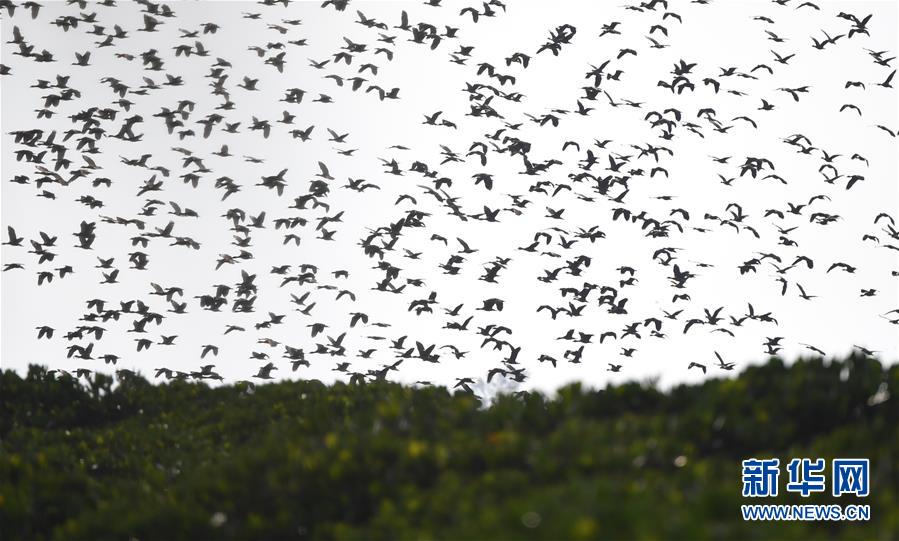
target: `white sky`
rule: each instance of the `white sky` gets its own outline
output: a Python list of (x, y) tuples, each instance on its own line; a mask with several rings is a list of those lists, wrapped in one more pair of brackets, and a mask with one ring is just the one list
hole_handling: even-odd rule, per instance
[[(2, 224), (33, 240), (40, 230), (59, 237), (56, 262), (40, 265), (26, 247), (2, 246), (2, 261), (27, 267), (2, 273), (2, 366), (22, 369), (32, 362), (70, 370), (79, 367), (113, 369), (96, 360), (64, 359), (68, 342), (63, 335), (78, 325), (88, 299), (102, 298), (111, 306), (138, 297), (166, 317), (162, 325), (148, 324), (153, 347), (137, 354), (129, 316), (101, 324), (107, 331), (93, 351), (121, 355), (118, 366), (150, 375), (160, 365), (187, 372), (209, 362), (228, 380), (248, 379), (264, 363), (249, 358), (252, 351), (269, 353), (281, 377), (333, 380), (341, 360), (362, 372), (396, 360), (388, 340), (408, 335), (407, 343), (454, 344), (469, 354), (459, 361), (443, 349), (440, 365), (409, 358), (392, 378), (450, 383), (459, 377), (482, 378), (508, 354), (480, 348), (478, 329), (491, 323), (510, 327), (531, 386), (549, 390), (572, 380), (592, 384), (658, 376), (664, 385), (703, 378), (688, 362), (703, 362), (715, 376), (713, 350), (739, 365), (765, 360), (764, 337), (784, 336), (782, 356), (794, 357), (808, 342), (832, 355), (846, 354), (854, 343), (879, 351), (888, 362), (897, 358), (897, 328), (879, 315), (899, 307), (897, 252), (860, 239), (867, 233), (898, 246), (873, 220), (882, 211), (898, 219), (896, 141), (874, 125), (898, 129), (896, 90), (876, 87), (894, 69), (876, 65), (865, 49), (897, 54), (896, 2), (818, 2), (821, 11), (784, 6), (766, 2), (669, 3), (684, 23), (662, 18), (664, 8), (640, 12), (606, 4), (511, 2), (506, 14), (474, 23), (450, 7), (436, 8), (412, 2), (355, 2), (342, 14), (311, 1), (269, 7), (247, 2), (177, 2), (156, 33), (141, 32), (141, 6), (120, 1), (119, 7), (88, 6), (108, 33), (116, 23), (129, 33), (113, 47), (97, 49), (89, 23), (64, 32), (51, 21), (80, 12), (76, 6), (47, 1), (34, 21), (22, 10), (3, 18), (2, 62), (14, 72), (2, 78)], [(65, 187), (45, 185), (57, 199), (38, 198), (36, 186), (9, 183), (15, 175), (36, 176), (33, 164), (15, 161), (14, 129), (66, 130), (74, 127), (67, 117), (91, 106), (112, 107), (117, 98), (100, 79), (112, 75), (136, 90), (146, 75), (161, 84), (165, 73), (183, 77), (185, 84), (127, 97), (136, 104), (103, 127), (113, 134), (128, 115), (142, 114), (140, 144), (104, 137), (94, 158), (113, 186), (92, 188), (88, 177)], [(635, 156), (623, 169), (644, 168), (646, 176), (631, 178), (625, 207), (665, 220), (674, 207), (689, 211), (684, 233), (651, 240), (635, 225), (611, 219), (616, 204), (579, 183), (555, 196), (528, 191), (538, 181), (566, 184), (594, 139), (612, 139), (591, 173), (606, 175), (608, 151)], [(475, 158), (441, 165), (441, 144), (460, 154), (503, 126), (502, 120), (471, 117), (465, 83), (477, 82), (525, 95), (519, 104), (494, 98), (492, 105), (521, 130), (504, 132), (531, 143), (532, 162), (554, 158), (564, 162), (540, 176), (521, 175), (521, 159), (491, 151), (484, 167)], [(198, 252), (151, 238), (148, 271), (130, 270), (126, 261), (136, 229), (102, 223), (99, 216), (135, 217), (148, 197), (197, 210), (200, 219), (169, 217), (167, 204), (146, 220), (148, 232), (175, 220), (175, 233), (201, 242)], [(426, 227), (406, 232), (386, 259), (402, 270), (398, 281), (420, 277), (426, 285), (395, 295), (371, 290), (382, 275), (358, 245), (368, 230), (394, 223), (414, 207), (428, 213)], [(618, 286), (621, 265), (637, 268), (638, 284), (619, 289), (629, 314), (610, 315), (593, 292), (581, 318), (551, 317), (538, 305), (567, 306), (558, 289), (589, 283)], [(513, 193), (532, 201), (520, 216), (502, 211), (499, 223), (461, 222), (419, 187), (429, 180), (408, 169), (418, 160), (454, 182), (447, 190), (468, 214), (508, 206)], [(194, 297), (240, 281), (240, 269), (257, 274), (258, 296), (253, 314), (202, 311)], [(237, 254), (224, 213), (231, 207), (266, 216), (266, 229), (252, 229), (252, 260), (214, 270), (219, 253)], [(757, 312), (772, 312), (779, 325), (748, 321), (730, 337), (705, 325), (683, 333), (684, 321), (723, 305), (722, 316), (741, 317), (751, 301)], [(553, 257), (516, 250), (533, 242), (535, 233), (556, 226), (572, 232), (596, 225), (607, 238), (563, 248), (552, 232)], [(755, 274), (740, 275), (736, 267), (758, 252), (774, 252), (788, 265), (798, 254), (813, 258), (815, 267), (788, 270), (789, 290), (783, 297), (773, 267), (764, 262)], [(411, 21), (459, 27), (458, 39), (447, 39), (435, 50), (406, 41), (409, 35), (395, 28), (404, 9)], [(845, 176), (831, 186), (821, 180), (822, 151), (801, 154), (781, 140), (798, 132), (808, 137), (816, 148), (843, 155), (832, 162), (842, 174), (866, 177), (847, 192)], [(611, 58), (607, 72), (624, 71), (618, 80), (601, 83), (614, 99), (643, 102), (641, 109), (582, 99), (586, 72)], [(273, 265), (318, 265), (318, 285), (333, 284), (358, 296), (354, 302), (314, 285), (279, 287), (282, 277), (268, 273)], [(82, 97), (60, 105), (51, 119), (34, 119), (49, 91), (29, 87), (63, 72)], [(318, 172), (318, 160), (331, 169), (329, 211), (288, 209)], [(648, 336), (598, 343), (599, 334), (683, 308), (677, 321), (664, 320), (665, 339)], [(379, 66), (378, 76), (362, 75), (385, 89), (399, 87), (400, 100), (384, 100), (324, 78), (329, 73), (351, 78), (366, 61)], [(672, 304), (671, 269), (651, 260), (654, 250), (677, 246), (677, 264), (698, 275), (687, 284), (691, 300)], [(198, 104), (185, 124), (198, 134), (179, 141), (154, 114), (184, 98)], [(139, 186), (156, 171), (122, 165), (119, 158), (143, 155), (171, 170), (162, 191), (135, 198)], [(679, 126), (669, 142), (643, 116), (672, 107), (682, 112), (682, 121), (702, 125), (703, 139)], [(217, 57), (227, 58), (232, 111), (218, 111), (206, 76)], [(735, 177), (746, 156), (767, 157), (787, 184), (745, 176), (724, 187), (717, 176)], [(820, 52), (810, 38), (846, 33), (852, 24), (835, 16), (841, 11), (872, 16), (869, 36), (845, 37)], [(394, 60), (373, 53), (379, 31), (356, 24), (355, 8), (392, 27)], [(287, 67), (281, 75), (247, 47), (303, 38), (309, 46), (285, 45)], [(690, 76), (696, 90), (677, 95), (657, 85), (680, 59), (697, 64)], [(574, 24), (578, 33), (557, 57), (535, 53), (554, 26)], [(13, 24), (37, 50), (50, 50), (58, 61), (42, 64), (10, 54)], [(272, 220), (292, 216), (309, 218), (300, 247), (284, 246)], [(184, 288), (189, 314), (175, 316), (161, 297), (149, 295), (151, 282)], [(738, 202), (761, 238), (703, 218), (707, 213), (725, 218), (730, 202)], [(571, 328), (595, 335), (580, 365), (565, 363), (563, 353), (580, 345), (555, 339)], [(535, 278), (581, 254), (593, 259), (582, 276), (565, 275), (549, 285)], [(305, 350), (312, 366), (292, 373), (279, 347), (256, 343), (264, 337)], [(189, 148), (209, 169), (195, 190), (178, 177), (193, 170), (172, 147)], [(576, 99), (595, 109), (587, 116), (562, 113), (559, 127), (539, 127), (524, 116), (577, 108)], [(216, 130), (205, 140), (196, 121), (215, 111), (241, 126), (235, 135)], [(637, 159), (633, 145), (670, 147), (659, 159), (670, 175), (648, 177), (653, 158)], [(71, 247), (80, 221), (98, 221), (98, 238), (91, 252)], [(453, 277), (437, 268), (459, 249), (458, 236), (476, 248)], [(344, 211), (333, 243), (315, 239), (318, 217)], [(347, 358), (307, 354), (346, 330)], [(763, 214), (820, 194), (830, 197), (782, 220)], [(332, 61), (345, 38), (369, 46), (348, 66)], [(477, 279), (495, 256), (512, 258), (495, 285)], [(285, 168), (288, 186), (282, 197), (254, 183)], [(76, 273), (37, 288), (36, 272), (71, 264)], [(165, 61), (164, 73), (142, 70), (139, 54), (155, 47)], [(518, 78), (513, 86), (475, 74), (481, 61)], [(96, 257), (114, 257), (120, 284), (103, 284)], [(243, 188), (223, 203), (213, 181), (226, 174)], [(210, 56), (175, 57), (173, 46), (200, 40)], [(307, 292), (316, 306), (309, 317), (294, 311), (289, 295)], [(437, 291), (434, 314), (413, 315), (408, 305)], [(730, 131), (718, 134), (696, 111), (711, 106)], [(177, 29), (194, 30), (210, 20), (222, 26), (218, 32), (184, 40)], [(341, 188), (348, 178), (364, 178), (381, 188), (360, 193)], [(350, 312), (362, 312), (390, 327), (349, 326)], [(762, 62), (775, 72), (753, 71), (757, 79), (719, 76), (723, 67), (746, 73)], [(422, 125), (423, 115), (439, 111), (459, 129)], [(270, 138), (246, 129), (254, 116), (274, 124)], [(810, 209), (841, 216), (827, 227), (809, 223)], [(307, 90), (302, 105), (278, 101), (291, 86)], [(475, 46), (465, 66), (448, 62), (460, 45)], [(652, 49), (646, 35), (653, 24), (664, 24), (669, 34), (652, 33), (666, 48)], [(506, 300), (503, 312), (475, 311), (491, 296)], [(283, 324), (255, 331), (268, 312), (287, 315)], [(473, 314), (469, 333), (441, 329), (449, 320), (461, 321)], [(397, 159), (405, 175), (386, 175), (378, 158)], [(799, 247), (779, 246), (776, 226), (798, 228), (788, 235)], [(518, 50), (532, 57), (528, 69), (502, 61)], [(311, 142), (301, 143), (286, 132), (315, 125)], [(492, 191), (474, 183), (472, 175), (485, 172), (496, 178)], [(203, 343), (221, 346), (218, 358), (198, 359)], [(858, 267), (855, 274), (825, 271), (836, 260)], [(798, 103), (777, 88), (810, 86)], [(243, 77), (260, 78), (257, 93), (235, 87)], [(598, 36), (603, 24), (619, 20), (621, 35)], [(92, 53), (89, 67), (71, 66), (75, 51)], [(349, 135), (344, 146), (328, 142), (326, 128)], [(85, 194), (104, 201), (94, 211), (75, 201)], [(40, 324), (56, 328), (53, 340), (36, 340)], [(285, 109), (297, 116), (294, 127), (276, 123)], [(66, 142), (74, 168), (83, 162), (73, 148), (77, 136)], [(327, 323), (324, 334), (311, 338), (307, 324)], [(333, 58), (323, 71), (309, 67), (309, 59)], [(786, 66), (776, 63), (770, 51), (795, 55)], [(561, 360), (557, 368), (535, 361), (543, 353)], [(248, 331), (221, 336), (226, 324), (242, 325)], [(563, 220), (547, 219), (545, 208), (564, 209)], [(722, 83), (718, 95), (701, 81), (708, 76)], [(157, 345), (160, 335), (178, 335), (174, 346)], [(335, 98), (332, 104), (312, 103), (320, 91)], [(356, 359), (356, 351), (377, 348), (371, 359)], [(233, 158), (210, 155), (227, 143)], [(418, 261), (402, 257), (403, 247), (422, 254)], [(859, 106), (863, 115), (838, 109), (847, 102)], [(564, 141), (580, 142), (581, 150), (561, 150)], [(732, 118), (743, 115), (757, 121), (758, 129)], [(634, 48), (638, 54), (615, 59), (621, 48)], [(449, 247), (429, 239), (435, 233), (450, 239)], [(348, 280), (331, 277), (337, 268), (350, 271)], [(867, 89), (843, 87), (848, 80), (865, 82)], [(618, 355), (622, 347), (637, 348), (631, 359)], [(400, 194), (411, 194), (417, 201), (394, 204)], [(860, 288), (876, 288), (876, 296), (860, 298)], [(266, 24), (281, 24), (290, 30), (283, 36)], [(816, 299), (800, 299), (797, 282)], [(606, 372), (607, 363), (624, 365), (620, 373)], [(334, 149), (358, 149), (352, 157), (338, 155)], [(242, 18), (243, 12), (261, 12), (259, 21)], [(265, 160), (260, 165), (243, 161), (244, 154)], [(114, 57), (116, 52), (136, 55), (134, 62)], [(443, 312), (464, 303), (455, 319)], [(763, 98), (777, 109), (757, 111)], [(774, 25), (752, 19), (758, 14), (772, 18)], [(774, 44), (765, 29), (786, 40)], [(710, 157), (732, 156), (726, 165)], [(870, 162), (849, 160), (857, 152)]]

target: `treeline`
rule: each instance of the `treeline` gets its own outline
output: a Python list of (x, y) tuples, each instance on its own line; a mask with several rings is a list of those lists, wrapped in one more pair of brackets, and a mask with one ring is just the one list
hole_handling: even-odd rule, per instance
[[(716, 379), (663, 392), (647, 384), (630, 383), (594, 390), (568, 385), (551, 398), (535, 392), (501, 396), (486, 408), (471, 394), (439, 388), (412, 388), (385, 382), (350, 385), (307, 381), (210, 388), (201, 383), (174, 382), (156, 386), (137, 376), (118, 382), (98, 373), (86, 385), (71, 378), (51, 379), (44, 368), (33, 365), (24, 378), (9, 370), (0, 372), (0, 538), (5, 540), (406, 539), (899, 539), (899, 366), (884, 367), (876, 360), (855, 356), (841, 361), (800, 360), (788, 366), (778, 359), (746, 369), (734, 379)], [(780, 495), (760, 502), (742, 498), (741, 460), (753, 457), (806, 458), (866, 457), (871, 460), (871, 489), (869, 498), (832, 497), (827, 494), (803, 499), (782, 489), (788, 475), (782, 467)], [(832, 522), (752, 523), (741, 520), (740, 505), (748, 503), (870, 503), (872, 519), (864, 523)]]

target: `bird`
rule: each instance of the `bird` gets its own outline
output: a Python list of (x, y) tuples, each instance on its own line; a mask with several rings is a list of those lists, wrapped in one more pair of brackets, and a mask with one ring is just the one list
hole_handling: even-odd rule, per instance
[(22, 246), (24, 238), (16, 235), (15, 229), (11, 226), (7, 226), (7, 240), (2, 243), (3, 245), (14, 246)]
[(808, 344), (802, 343), (799, 344), (803, 346), (807, 349), (823, 357), (826, 356), (825, 352), (818, 348), (814, 346)]
[(258, 371), (253, 377), (256, 378), (265, 380), (268, 379), (273, 379), (271, 372), (278, 369), (270, 362), (265, 365), (261, 366)]
[(698, 368), (703, 372), (701, 373), (706, 374), (707, 368), (706, 370), (706, 366), (700, 363), (694, 362), (690, 362), (688, 366), (688, 370), (694, 368)]
[(724, 361), (720, 354), (716, 350), (714, 353), (716, 357), (718, 362), (717, 366), (724, 370), (731, 370), (735, 367), (735, 363), (729, 363)]

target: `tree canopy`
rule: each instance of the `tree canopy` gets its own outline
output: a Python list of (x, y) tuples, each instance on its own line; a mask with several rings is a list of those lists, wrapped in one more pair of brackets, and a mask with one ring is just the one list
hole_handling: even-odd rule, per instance
[[(470, 394), (441, 387), (414, 388), (387, 382), (325, 385), (317, 381), (286, 381), (255, 387), (178, 382), (154, 385), (137, 376), (119, 381), (97, 373), (84, 385), (73, 378), (49, 378), (45, 368), (33, 365), (24, 378), (10, 370), (0, 372), (0, 535), (4, 540), (83, 539), (553, 539), (636, 538), (697, 539), (899, 539), (899, 366), (884, 367), (876, 360), (855, 356), (843, 360), (801, 359), (788, 365), (775, 357), (734, 377), (661, 390), (650, 384), (630, 383), (593, 390), (571, 384), (552, 397), (527, 392), (499, 396), (487, 406)], [(741, 460), (754, 457), (817, 458), (859, 457), (871, 459), (871, 495), (864, 499), (817, 494), (805, 499), (781, 489), (778, 498), (750, 499), (741, 497)], [(870, 522), (743, 522), (739, 505), (755, 503), (870, 503)]]

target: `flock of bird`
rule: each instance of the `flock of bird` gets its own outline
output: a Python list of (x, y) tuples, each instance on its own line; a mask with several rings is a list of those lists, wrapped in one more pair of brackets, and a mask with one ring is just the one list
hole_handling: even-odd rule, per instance
[[(95, 370), (116, 370), (120, 378), (146, 371), (158, 378), (256, 381), (326, 372), (354, 383), (395, 377), (422, 384), (434, 364), (444, 367), (436, 381), (470, 393), (497, 378), (519, 385), (568, 364), (589, 372), (627, 372), (640, 361), (644, 345), (698, 335), (698, 348), (676, 366), (688, 371), (734, 370), (738, 356), (778, 355), (787, 344), (826, 357), (807, 332), (794, 335), (779, 307), (804, 306), (838, 294), (868, 315), (861, 324), (893, 331), (899, 320), (895, 291), (899, 246), (894, 169), (897, 135), (894, 51), (881, 50), (878, 16), (794, 0), (755, 3), (741, 24), (756, 43), (716, 45), (744, 49), (740, 62), (720, 66), (679, 52), (728, 5), (720, 0), (655, 0), (599, 9), (594, 16), (551, 25), (536, 36), (503, 25), (517, 10), (550, 9), (493, 0), (462, 5), (442, 0), (378, 5), (332, 0), (318, 4), (281, 0), (214, 5), (117, 1), (1, 2), (3, 53), (4, 124), (3, 295), (36, 304), (47, 320), (28, 321), (15, 356), (26, 357), (31, 344), (51, 342), (58, 358), (19, 360), (52, 362), (55, 377), (87, 377)], [(373, 136), (361, 135), (366, 121), (344, 113), (353, 105), (360, 110), (405, 112)], [(767, 291), (761, 301), (719, 302), (740, 294), (733, 285)], [(430, 101), (418, 87), (429, 79), (450, 98)], [(804, 61), (840, 80), (802, 80), (817, 74), (797, 67)], [(594, 59), (572, 73), (566, 60), (579, 51)], [(831, 126), (826, 135), (787, 122), (787, 118)], [(756, 344), (756, 352), (727, 346), (742, 337)], [(877, 344), (849, 344), (864, 355), (878, 355)], [(74, 49), (76, 34), (93, 43), (87, 50)], [(839, 137), (843, 128), (863, 135)]]

